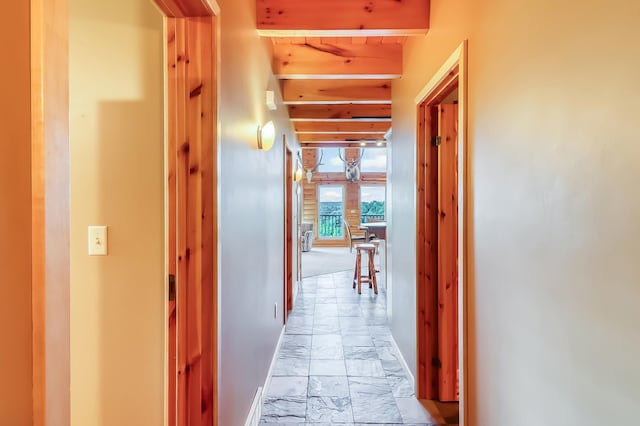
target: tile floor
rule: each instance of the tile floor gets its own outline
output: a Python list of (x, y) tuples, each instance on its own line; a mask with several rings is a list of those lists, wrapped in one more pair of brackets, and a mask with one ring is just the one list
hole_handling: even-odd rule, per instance
[(378, 295), (364, 285), (360, 296), (351, 286), (352, 270), (338, 273), (313, 277), (304, 279), (293, 310), (290, 315), (270, 385), (265, 394), (261, 424), (316, 425), (409, 425), (429, 425), (438, 424), (417, 400), (391, 342), (391, 335), (387, 323), (385, 290), (381, 284)]

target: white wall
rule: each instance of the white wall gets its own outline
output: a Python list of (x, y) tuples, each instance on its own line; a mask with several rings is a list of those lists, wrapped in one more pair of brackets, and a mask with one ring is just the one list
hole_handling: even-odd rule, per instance
[(433, 1), (433, 28), (429, 35), (408, 42), (405, 54), (405, 77), (394, 84), (394, 133), (391, 183), (393, 187), (393, 221), (391, 225), (393, 300), (393, 331), (407, 359), (415, 364), (415, 244), (412, 235), (414, 170), (401, 166), (414, 163), (415, 109), (413, 98), (462, 39), (469, 38), (469, 137), (472, 187), (471, 274), (469, 301), (470, 425), (574, 425), (633, 424), (637, 420), (640, 397), (640, 328), (640, 309), (636, 306), (640, 296), (640, 192), (640, 147), (637, 142), (640, 83), (636, 76), (640, 63), (639, 30), (640, 4), (630, 0), (606, 2), (515, 2), (504, 0), (452, 1)]
[[(163, 99), (162, 18), (149, 0), (118, 0), (107, 2), (70, 0), (70, 121), (71, 153), (71, 392), (72, 426), (161, 425), (163, 420), (164, 388), (164, 242)], [(109, 257), (91, 257), (87, 255), (87, 225), (109, 225)]]
[[(277, 111), (267, 111), (264, 100), (265, 89), (275, 90), (280, 98), (279, 86), (273, 76), (267, 42), (257, 37), (255, 26), (255, 1), (251, 0), (220, 0), (222, 33), (221, 44), (222, 53), (220, 114), (221, 134), (220, 204), (221, 274), (221, 318), (220, 425), (239, 425), (244, 423), (257, 387), (264, 385), (268, 369), (282, 325), (282, 310), (284, 281), (283, 240), (284, 197), (283, 192), (283, 155), (282, 134), (286, 132), (288, 141), (295, 142), (286, 107), (281, 104)], [(273, 119), (279, 140), (269, 152), (256, 150), (256, 125)], [(274, 303), (278, 304), (279, 316), (274, 318)]]

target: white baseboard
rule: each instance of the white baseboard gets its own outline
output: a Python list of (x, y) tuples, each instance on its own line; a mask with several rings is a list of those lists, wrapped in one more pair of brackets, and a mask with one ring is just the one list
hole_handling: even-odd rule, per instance
[(276, 346), (267, 375), (265, 380), (264, 389), (267, 390), (270, 384), (272, 375), (276, 364), (279, 352), (285, 333), (285, 327), (283, 326)]
[(405, 372), (405, 374), (411, 385), (415, 393), (416, 389), (415, 384), (415, 379), (408, 365), (393, 336), (391, 336), (391, 342), (394, 349), (399, 356), (399, 360)]
[(264, 386), (258, 388), (255, 395), (249, 412), (246, 420), (244, 426), (258, 426), (260, 421), (263, 401), (264, 393), (269, 387), (274, 367), (277, 361), (278, 354), (282, 343), (285, 331), (285, 328), (283, 327), (280, 334), (271, 362), (265, 381)]

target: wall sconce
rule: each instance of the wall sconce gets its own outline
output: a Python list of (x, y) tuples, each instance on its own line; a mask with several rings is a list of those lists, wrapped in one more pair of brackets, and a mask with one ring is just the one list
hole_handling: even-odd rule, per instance
[(270, 150), (273, 146), (275, 142), (275, 128), (273, 122), (269, 121), (263, 126), (258, 125), (257, 132), (257, 141), (258, 149), (266, 151)]
[(303, 176), (303, 172), (302, 168), (298, 165), (295, 172), (295, 182), (299, 182), (301, 181)]

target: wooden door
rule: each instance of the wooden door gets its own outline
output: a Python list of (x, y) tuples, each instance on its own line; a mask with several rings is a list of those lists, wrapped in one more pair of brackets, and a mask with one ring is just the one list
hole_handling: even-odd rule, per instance
[(167, 162), (168, 282), (168, 426), (195, 426), (216, 424), (217, 410), (216, 380), (217, 346), (217, 211), (216, 131), (217, 108), (215, 16), (197, 17), (165, 17), (167, 91)]
[(438, 147), (438, 261), (437, 269), (438, 285), (438, 357), (440, 364), (438, 375), (439, 383), (439, 401), (458, 401), (457, 373), (458, 369), (458, 166), (457, 152), (458, 142), (457, 120), (458, 114), (458, 106), (454, 104), (447, 104), (438, 106), (439, 147)]

